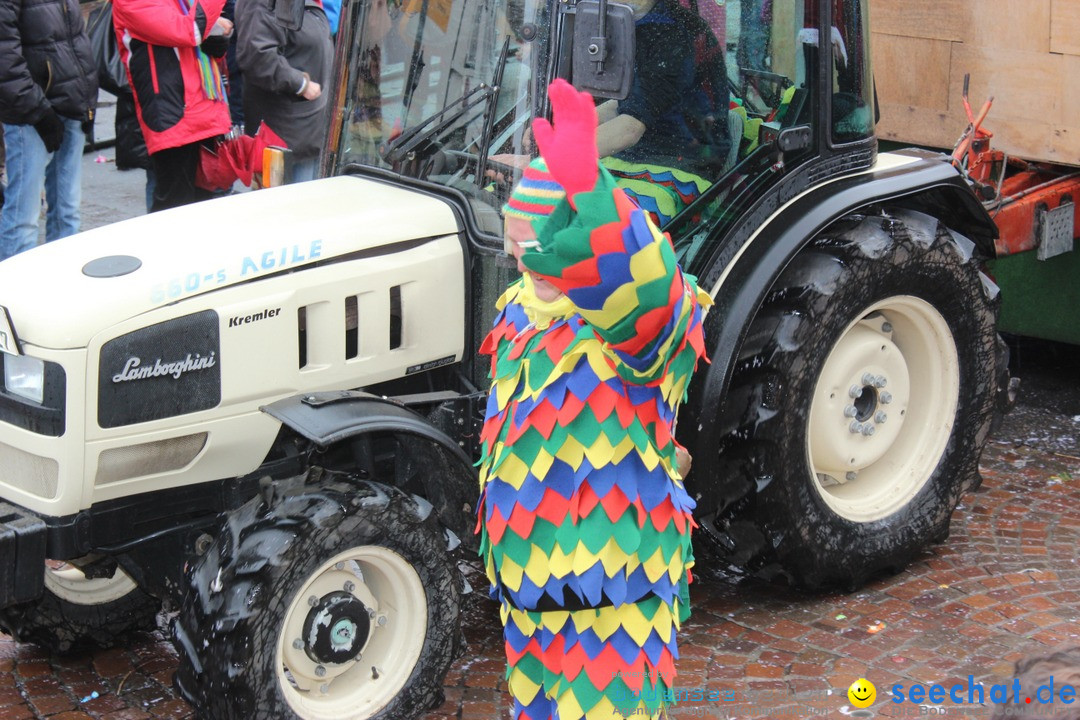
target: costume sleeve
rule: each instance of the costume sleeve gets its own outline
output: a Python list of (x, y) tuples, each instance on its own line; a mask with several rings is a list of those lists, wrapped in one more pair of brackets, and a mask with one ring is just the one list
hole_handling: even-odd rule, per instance
[(15, 0), (1, 0), (0, 5), (0, 110), (0, 119), (11, 124), (34, 124), (47, 113), (48, 103), (45, 94), (34, 80), (23, 55), (19, 27), (19, 9), (22, 3)]
[(287, 39), (285, 28), (279, 25), (265, 0), (237, 0), (237, 61), (244, 74), (244, 82), (252, 84), (271, 92), (289, 95), (296, 95), (303, 84), (304, 77), (301, 71), (291, 66), (280, 51), (285, 47)]
[(705, 353), (701, 324), (701, 306), (709, 302), (708, 296), (698, 291), (695, 280), (680, 270), (669, 238), (655, 227), (648, 215), (633, 203), (602, 168), (595, 189), (575, 195), (576, 213), (564, 199), (544, 226), (541, 244), (544, 250), (527, 252), (522, 259), (526, 267), (546, 277), (568, 296), (578, 312), (611, 349), (620, 376), (631, 383), (646, 384), (660, 380), (673, 369), (672, 362), (679, 358), (678, 374), (688, 377), (697, 359)]
[(196, 0), (189, 7), (188, 0), (113, 0), (114, 22), (116, 26), (125, 28), (132, 37), (147, 43), (164, 47), (194, 47), (200, 45), (221, 14), (225, 0)]

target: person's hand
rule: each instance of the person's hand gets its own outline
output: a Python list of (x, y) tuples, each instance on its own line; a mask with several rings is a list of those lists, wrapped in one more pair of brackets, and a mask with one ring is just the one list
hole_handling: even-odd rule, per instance
[(210, 57), (219, 58), (224, 57), (227, 51), (230, 36), (233, 30), (233, 23), (225, 18), (219, 17), (201, 44), (199, 48)]
[(566, 81), (560, 78), (553, 81), (549, 87), (549, 95), (553, 110), (553, 123), (538, 117), (533, 123), (533, 134), (540, 152), (552, 176), (566, 190), (568, 202), (576, 209), (573, 198), (577, 193), (589, 191), (595, 187), (598, 175), (598, 159), (596, 137), (598, 117), (594, 101), (589, 94), (577, 91)]
[(689, 452), (683, 446), (676, 444), (675, 452), (676, 456), (676, 464), (677, 470), (681, 478), (685, 479), (690, 471), (692, 464), (692, 458)]
[(514, 175), (520, 176), (531, 160), (530, 156), (506, 153), (493, 155), (487, 158), (488, 166), (485, 171), (485, 176), (500, 183), (510, 183), (514, 181)]
[(299, 94), (305, 99), (311, 101), (321, 97), (321, 88), (320, 84), (310, 79), (306, 72), (304, 77), (308, 79), (308, 81), (305, 85), (303, 91)]
[(232, 34), (234, 27), (234, 23), (228, 19), (219, 16), (214, 25), (214, 27), (209, 34), (212, 35), (218, 34), (216, 30), (220, 28), (220, 33), (226, 37), (230, 36)]
[(33, 126), (41, 138), (48, 153), (54, 153), (59, 149), (62, 143), (64, 134), (64, 126), (54, 109), (50, 106), (45, 115)]

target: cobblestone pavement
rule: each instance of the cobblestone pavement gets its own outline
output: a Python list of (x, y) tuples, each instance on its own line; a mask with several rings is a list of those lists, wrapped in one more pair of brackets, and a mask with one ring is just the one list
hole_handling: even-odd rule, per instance
[[(850, 594), (807, 595), (755, 581), (724, 576), (700, 577), (693, 587), (694, 612), (681, 637), (678, 687), (733, 693), (734, 701), (682, 703), (672, 717), (841, 717), (850, 714), (845, 688), (863, 676), (878, 687), (877, 715), (889, 717), (918, 712), (917, 706), (890, 704), (888, 689), (895, 683), (966, 683), (969, 674), (982, 683), (1004, 682), (1011, 674), (1013, 662), (1028, 652), (1080, 641), (1080, 570), (1076, 550), (1080, 536), (1080, 456), (1026, 445), (1022, 440), (992, 440), (984, 454), (982, 488), (965, 496), (953, 519), (951, 537), (916, 560), (904, 571)], [(193, 711), (170, 689), (176, 656), (164, 633), (139, 636), (129, 647), (59, 658), (0, 635), (0, 719), (15, 720), (26, 718), (126, 720), (193, 717)], [(467, 599), (465, 628), (470, 648), (446, 678), (446, 702), (425, 720), (506, 718), (506, 697), (496, 608), (480, 591)], [(1059, 417), (1062, 432), (1080, 432), (1080, 418)], [(999, 436), (1024, 434), (1007, 425)]]

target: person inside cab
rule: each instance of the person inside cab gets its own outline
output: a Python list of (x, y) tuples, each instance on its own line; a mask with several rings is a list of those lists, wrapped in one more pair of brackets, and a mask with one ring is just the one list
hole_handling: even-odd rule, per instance
[(633, 9), (635, 21), (635, 61), (632, 89), (627, 99), (605, 101), (598, 109), (601, 123), (597, 138), (601, 157), (614, 157), (628, 162), (660, 165), (681, 169), (712, 180), (723, 171), (731, 148), (727, 119), (729, 96), (722, 48), (709, 27), (697, 14), (679, 4), (678, 0), (621, 0)]

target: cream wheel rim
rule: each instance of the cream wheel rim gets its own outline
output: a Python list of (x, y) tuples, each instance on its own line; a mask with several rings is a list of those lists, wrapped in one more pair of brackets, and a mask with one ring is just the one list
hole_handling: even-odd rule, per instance
[(953, 429), (959, 394), (959, 365), (955, 341), (944, 317), (930, 303), (913, 296), (895, 296), (872, 305), (846, 329), (828, 354), (815, 388), (810, 412), (807, 451), (816, 491), (833, 512), (853, 522), (869, 522), (889, 516), (908, 504), (926, 484), (939, 462)]
[(116, 568), (111, 578), (87, 578), (80, 569), (66, 562), (47, 560), (45, 566), (44, 585), (48, 590), (61, 599), (73, 604), (90, 606), (106, 604), (120, 599), (135, 590), (137, 586), (133, 579), (120, 568)]
[[(311, 575), (291, 601), (277, 645), (277, 663), (278, 682), (285, 698), (295, 713), (306, 720), (333, 720), (371, 717), (388, 704), (404, 687), (420, 657), (427, 631), (427, 602), (422, 582), (412, 565), (396, 552), (380, 546), (359, 546), (343, 552), (324, 563)], [(313, 655), (311, 613), (332, 597), (343, 598), (354, 605), (361, 602), (370, 621), (368, 628), (340, 620), (325, 632), (354, 644), (355, 655), (342, 662), (330, 662)]]

